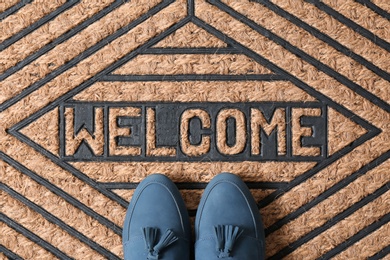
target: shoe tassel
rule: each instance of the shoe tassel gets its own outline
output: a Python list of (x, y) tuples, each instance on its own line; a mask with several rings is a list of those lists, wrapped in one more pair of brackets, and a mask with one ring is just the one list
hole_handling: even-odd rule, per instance
[(156, 260), (160, 259), (159, 257), (159, 253), (167, 247), (173, 243), (178, 240), (173, 231), (169, 229), (167, 229), (160, 239), (156, 245), (158, 230), (157, 228), (147, 227), (143, 227), (142, 230), (145, 243), (148, 253), (147, 259), (150, 260)]
[(239, 227), (231, 225), (219, 225), (214, 227), (214, 233), (216, 241), (216, 249), (219, 253), (218, 258), (226, 258), (231, 256), (231, 253), (235, 242), (242, 233), (243, 232)]

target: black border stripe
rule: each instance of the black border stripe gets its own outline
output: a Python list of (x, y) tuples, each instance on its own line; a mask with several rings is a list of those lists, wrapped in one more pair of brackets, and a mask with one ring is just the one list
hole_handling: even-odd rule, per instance
[(286, 80), (285, 78), (279, 75), (272, 74), (250, 75), (233, 75), (211, 74), (192, 75), (187, 74), (179, 75), (116, 75), (111, 74), (102, 77), (100, 81), (126, 81), (130, 82), (135, 81), (177, 81), (175, 82), (184, 81), (277, 81)]
[(0, 21), (13, 14), (22, 8), (26, 5), (32, 2), (32, 0), (23, 0), (10, 7), (4, 11), (0, 13)]
[(8, 259), (17, 260), (23, 260), (23, 258), (18, 255), (10, 250), (4, 246), (0, 244), (0, 252), (4, 253), (4, 254)]
[(45, 16), (36, 22), (21, 31), (0, 43), (0, 51), (2, 51), (17, 41), (21, 39), (32, 32), (51, 20), (66, 10), (70, 8), (80, 2), (80, 0), (68, 0), (68, 1), (58, 8), (51, 13)]
[(226, 47), (228, 48), (168, 48), (158, 48), (154, 47), (146, 50), (141, 54), (160, 54), (164, 55), (169, 54), (240, 54), (242, 53), (237, 50), (238, 49)]
[(376, 13), (386, 19), (390, 20), (390, 13), (389, 13), (383, 9), (373, 3), (369, 0), (354, 0), (354, 1), (359, 3), (363, 5), (368, 8), (369, 8)]
[(389, 254), (390, 254), (390, 245), (386, 247), (374, 255), (368, 258), (368, 260), (378, 260), (383, 258)]
[[(245, 182), (249, 189), (280, 189), (287, 185), (287, 182)], [(107, 183), (99, 183), (99, 184), (107, 189), (135, 189), (138, 185), (140, 183), (122, 182), (111, 182)], [(207, 182), (175, 182), (176, 186), (181, 190), (190, 190), (205, 189), (208, 184)]]
[(303, 0), (314, 5), (319, 9), (323, 11), (334, 18), (340, 22), (374, 43), (375, 44), (386, 50), (390, 53), (390, 44), (376, 35), (371, 32), (353, 21), (322, 2), (318, 0)]
[(73, 259), (58, 249), (29, 230), (23, 226), (13, 220), (4, 214), (0, 212), (0, 221), (2, 221), (10, 227), (27, 238), (35, 243), (48, 251), (57, 257), (61, 259), (68, 259), (70, 260)]
[(193, 16), (195, 13), (195, 4), (194, 0), (189, 0), (187, 1), (188, 7), (187, 5), (188, 14), (189, 16)]
[(98, 13), (94, 15), (80, 24), (74, 27), (69, 31), (60, 36), (49, 43), (40, 49), (24, 59), (16, 64), (16, 65), (8, 69), (0, 75), (0, 81), (5, 79), (25, 66), (37, 59), (51, 50), (57, 46), (80, 32), (106, 15), (124, 3), (122, 0), (117, 0), (109, 6), (105, 8)]
[(268, 227), (265, 231), (266, 236), (277, 230), (290, 221), (295, 219), (323, 201), (327, 199), (353, 182), (364, 175), (369, 171), (377, 167), (381, 164), (385, 162), (390, 156), (390, 151), (382, 155), (364, 166), (349, 176), (343, 179), (321, 194), (308, 203), (302, 206), (293, 212), (285, 216), (285, 217)]
[(272, 3), (268, 0), (250, 0), (256, 2), (262, 5), (273, 11), (273, 12), (299, 27), (305, 30), (315, 37), (324, 42), (338, 51), (351, 58), (367, 68), (379, 76), (388, 81), (390, 81), (390, 74), (373, 64), (363, 57), (355, 53), (335, 40), (313, 27), (298, 18), (290, 13), (289, 13), (278, 6)]
[[(152, 106), (156, 106), (162, 104), (173, 104), (177, 105), (184, 104), (190, 104), (194, 106), (200, 106), (211, 103), (214, 104), (227, 106), (231, 106), (235, 104), (243, 106), (243, 102), (223, 102), (225, 101), (217, 102), (188, 102), (174, 101), (170, 102), (148, 101), (101, 101), (84, 101), (68, 99), (63, 105), (69, 107), (81, 104), (85, 104), (102, 107), (106, 106), (113, 107), (134, 106), (139, 107)], [(274, 101), (244, 102), (245, 104), (264, 105), (273, 105), (277, 107), (288, 107), (311, 108), (322, 108), (326, 107), (320, 101), (314, 100), (316, 101), (308, 101), (304, 102), (294, 101)], [(13, 127), (11, 131), (17, 131), (29, 124), (24, 123), (22, 124), (17, 124), (17, 127)], [(353, 121), (353, 119), (350, 120)]]
[(31, 201), (19, 193), (8, 186), (0, 183), (1, 189), (33, 210), (41, 215), (50, 222), (56, 225), (69, 234), (73, 236), (82, 242), (87, 245), (100, 254), (110, 259), (120, 259), (116, 255), (106, 249), (97, 243), (91, 240), (87, 237), (52, 214), (35, 203)]
[(390, 189), (390, 181), (378, 189), (371, 194), (362, 199), (341, 213), (340, 213), (332, 218), (322, 226), (316, 228), (299, 239), (280, 250), (274, 255), (268, 259), (281, 259), (294, 251), (301, 246), (309, 241), (327, 230), (349, 216), (353, 214), (358, 210), (371, 202), (372, 202), (382, 195)]
[(19, 101), (41, 87), (61, 74), (67, 70), (73, 67), (80, 62), (96, 52), (119, 37), (123, 35), (129, 31), (166, 7), (174, 1), (172, 0), (163, 0), (163, 2), (154, 7), (146, 13), (126, 26), (119, 29), (114, 33), (108, 36), (100, 41), (95, 45), (89, 48), (80, 54), (57, 69), (53, 71), (48, 75), (44, 78), (36, 82), (22, 91), (21, 93), (15, 96), (0, 104), (0, 113), (6, 109)]
[(325, 254), (321, 256), (321, 259), (329, 259), (336, 255), (340, 253), (355, 243), (374, 232), (382, 226), (386, 224), (390, 221), (390, 213), (388, 213), (385, 215), (379, 220), (371, 224), (358, 232), (358, 233), (346, 240), (342, 243)]
[(388, 112), (390, 112), (390, 104), (382, 100), (346, 77), (335, 71), (328, 66), (322, 63), (285, 40), (268, 30), (239, 13), (223, 3), (219, 0), (209, 0), (210, 4), (212, 4), (220, 9), (230, 15), (237, 20), (245, 24), (260, 34), (274, 42), (280, 45), (287, 50), (326, 74), (352, 90), (358, 94), (364, 97), (369, 100), (376, 105)]
[(111, 229), (115, 233), (120, 235), (122, 233), (122, 229), (112, 222), (106, 218), (100, 215), (93, 210), (62, 190), (37, 174), (31, 171), (24, 166), (18, 162), (14, 160), (7, 155), (0, 151), (0, 158), (13, 167), (17, 170), (26, 175), (58, 196), (62, 198), (75, 207), (79, 209), (96, 220), (103, 225)]

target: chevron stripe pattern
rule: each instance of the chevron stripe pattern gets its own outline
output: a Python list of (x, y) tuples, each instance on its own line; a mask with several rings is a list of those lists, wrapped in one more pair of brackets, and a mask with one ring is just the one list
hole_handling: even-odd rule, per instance
[[(121, 235), (126, 208), (138, 183), (147, 175), (158, 172), (168, 175), (180, 189), (193, 219), (204, 188), (216, 174), (226, 171), (241, 175), (255, 197), (265, 225), (267, 259), (390, 259), (390, 3), (384, 0), (30, 0), (7, 0), (0, 3), (0, 259), (123, 259)], [(182, 127), (183, 121), (194, 127), (202, 123), (201, 134), (211, 138), (189, 141), (184, 147)], [(226, 134), (217, 133), (219, 118), (226, 107), (233, 115), (225, 117)], [(277, 130), (259, 130), (259, 137), (253, 134), (255, 127), (263, 122), (270, 126), (278, 120)], [(244, 124), (244, 130), (229, 131), (240, 123), (240, 118), (251, 120)], [(254, 116), (262, 111), (266, 118), (262, 121)], [(197, 122), (186, 117), (198, 112)], [(165, 120), (178, 124), (169, 129)], [(172, 132), (178, 137), (162, 138)], [(239, 146), (239, 137), (244, 137), (244, 144)], [(190, 145), (199, 147), (197, 151), (189, 149)], [(225, 141), (235, 134), (233, 142)], [(266, 151), (267, 144), (273, 148)]]

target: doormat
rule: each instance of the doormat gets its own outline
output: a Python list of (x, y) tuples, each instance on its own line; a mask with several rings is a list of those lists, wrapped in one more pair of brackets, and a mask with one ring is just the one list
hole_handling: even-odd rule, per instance
[(170, 177), (180, 189), (193, 221), (204, 187), (217, 173), (230, 172), (239, 175), (247, 184), (256, 200), (265, 225), (267, 259), (389, 259), (390, 241), (390, 4), (383, 0), (171, 0), (10, 0), (0, 2), (0, 174), (1, 178), (0, 217), (0, 259), (123, 259), (121, 232), (127, 206), (138, 183), (151, 173), (161, 173)]

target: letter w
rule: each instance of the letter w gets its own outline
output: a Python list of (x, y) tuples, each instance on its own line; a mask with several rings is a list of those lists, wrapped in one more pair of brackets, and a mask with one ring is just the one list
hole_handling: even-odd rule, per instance
[[(65, 156), (73, 156), (77, 152), (82, 157), (89, 156), (85, 153), (88, 153), (96, 156), (103, 155), (104, 149), (104, 135), (103, 108), (79, 109), (82, 111), (77, 111), (77, 109), (69, 107), (65, 107)], [(83, 124), (77, 117), (80, 117), (85, 120)], [(85, 118), (86, 116), (91, 118), (89, 119)], [(80, 112), (82, 113), (75, 113), (75, 111)], [(87, 124), (89, 120), (91, 123)]]

